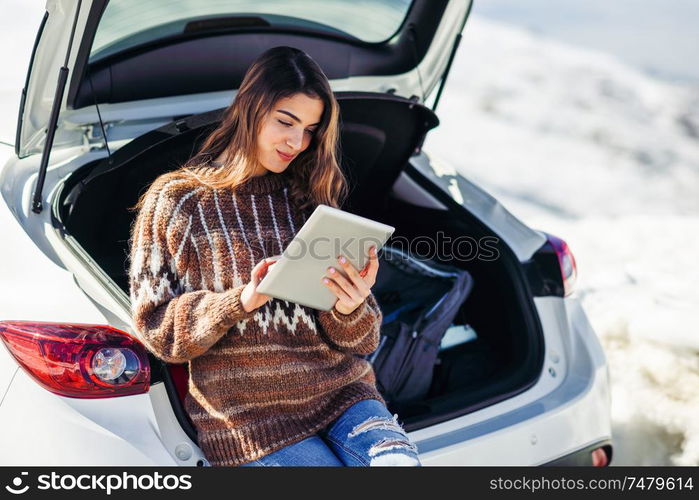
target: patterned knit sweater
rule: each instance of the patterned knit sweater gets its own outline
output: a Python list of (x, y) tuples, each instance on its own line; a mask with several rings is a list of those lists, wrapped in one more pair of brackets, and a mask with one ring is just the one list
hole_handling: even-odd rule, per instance
[(382, 400), (370, 362), (354, 354), (369, 354), (377, 348), (382, 314), (373, 294), (348, 316), (334, 310), (320, 311), (276, 298), (254, 311), (245, 312), (239, 298), (254, 265), (265, 257), (281, 254), (311, 212), (303, 212), (289, 195), (288, 172), (279, 174), (270, 173), (252, 179), (234, 189), (213, 189), (180, 174), (168, 173), (157, 178), (148, 189), (145, 202), (137, 216), (131, 232), (129, 274), (133, 324), (138, 337), (155, 356), (169, 363), (188, 363), (190, 374), (184, 408), (198, 431), (199, 445), (211, 465), (237, 465), (249, 462), (318, 432), (358, 400), (374, 398)]

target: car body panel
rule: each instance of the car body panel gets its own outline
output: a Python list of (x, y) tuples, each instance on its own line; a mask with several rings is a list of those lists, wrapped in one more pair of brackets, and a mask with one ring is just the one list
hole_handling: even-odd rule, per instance
[[(4, 291), (0, 305), (0, 320), (26, 320), (68, 322), (88, 322), (103, 323), (105, 319), (86, 296), (75, 285), (73, 274), (55, 263), (40, 246), (42, 241), (47, 246), (46, 233), (39, 232), (46, 229), (45, 223), (39, 220), (39, 216), (34, 215), (29, 224), (22, 226), (3, 202), (0, 208), (0, 226), (3, 232), (3, 244), (0, 248), (1, 270)], [(0, 184), (3, 178), (0, 174)]]
[(46, 391), (21, 369), (11, 384), (0, 407), (0, 428), (13, 431), (3, 433), (3, 449), (12, 451), (0, 454), (0, 464), (5, 465), (68, 465), (79, 466), (128, 465), (132, 466), (177, 465), (162, 443), (149, 394), (100, 399), (82, 399), (62, 397)]
[(7, 349), (3, 345), (0, 349), (0, 405), (1, 407), (5, 395), (19, 367)]

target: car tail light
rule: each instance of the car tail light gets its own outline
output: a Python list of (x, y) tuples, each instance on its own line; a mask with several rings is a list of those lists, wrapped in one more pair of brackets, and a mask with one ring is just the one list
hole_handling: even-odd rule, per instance
[(129, 334), (109, 326), (99, 325), (20, 321), (0, 321), (0, 337), (19, 364), (36, 382), (49, 391), (62, 396), (91, 399), (124, 396), (148, 392), (150, 379), (150, 366), (145, 348)]
[(577, 268), (575, 259), (566, 242), (563, 240), (551, 234), (546, 234), (548, 243), (552, 246), (557, 256), (564, 288), (564, 296), (570, 295), (574, 289), (577, 276)]
[(609, 458), (606, 451), (604, 447), (599, 447), (601, 448), (597, 448), (591, 452), (592, 465), (596, 467), (604, 467), (609, 465)]
[(544, 232), (547, 241), (534, 255), (531, 260), (524, 264), (534, 296), (569, 296), (574, 290), (577, 274), (577, 266), (573, 255), (565, 241), (553, 235)]

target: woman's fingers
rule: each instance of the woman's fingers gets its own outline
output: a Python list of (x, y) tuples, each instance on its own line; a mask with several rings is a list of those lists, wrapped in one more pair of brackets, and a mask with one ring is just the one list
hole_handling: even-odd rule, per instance
[(376, 278), (379, 266), (376, 246), (372, 246), (369, 252), (369, 259), (367, 263), (359, 274), (360, 274), (369, 287), (373, 286), (376, 282)]
[(274, 263), (267, 263), (262, 269), (260, 272), (260, 280), (264, 279), (267, 274)]
[(336, 270), (334, 273), (329, 272), (329, 275), (332, 276), (332, 281), (340, 287), (344, 292), (348, 296), (353, 300), (362, 301), (364, 296), (360, 290), (353, 283), (343, 276)]
[[(354, 266), (346, 260), (342, 266), (348, 276), (344, 276), (339, 271), (331, 266), (328, 270), (329, 275), (334, 278), (341, 287), (352, 297), (357, 297), (360, 301), (370, 293), (369, 287)], [(334, 268), (336, 272), (330, 272)]]
[(347, 278), (336, 270), (333, 272), (334, 267), (329, 267), (327, 275), (331, 277), (331, 281), (337, 290), (341, 290), (344, 294), (336, 294), (341, 300), (345, 295), (350, 300), (357, 304), (364, 300), (370, 293), (370, 289), (375, 282), (378, 269), (378, 259), (375, 245), (369, 252), (369, 260), (360, 273), (350, 261), (342, 256), (338, 257), (338, 261), (347, 274)]
[(278, 261), (268, 258), (260, 261), (254, 266), (251, 272), (252, 278), (257, 285), (266, 275), (270, 267)]
[(260, 261), (255, 267), (254, 269), (254, 273), (255, 277), (259, 280), (265, 271), (267, 267), (268, 264), (264, 261)]
[(344, 282), (340, 281), (340, 285), (344, 285), (351, 286), (356, 289), (362, 298), (367, 296), (370, 292), (369, 287), (365, 280), (351, 262), (342, 255), (338, 260), (340, 264), (347, 274), (349, 278), (349, 283), (346, 278)]
[(352, 297), (347, 294), (336, 282), (329, 278), (323, 278), (323, 282), (338, 298), (340, 300), (349, 304), (353, 303)]

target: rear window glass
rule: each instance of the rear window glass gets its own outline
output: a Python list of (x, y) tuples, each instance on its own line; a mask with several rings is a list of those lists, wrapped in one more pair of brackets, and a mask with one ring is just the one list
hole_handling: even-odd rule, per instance
[(194, 21), (204, 21), (208, 19), (253, 16), (260, 17), (272, 25), (306, 27), (346, 36), (373, 43), (384, 42), (397, 32), (409, 9), (412, 0), (258, 0), (254, 1), (234, 0), (110, 0), (100, 20), (91, 49), (90, 60), (93, 61), (135, 46), (162, 38), (184, 33), (188, 24)]

